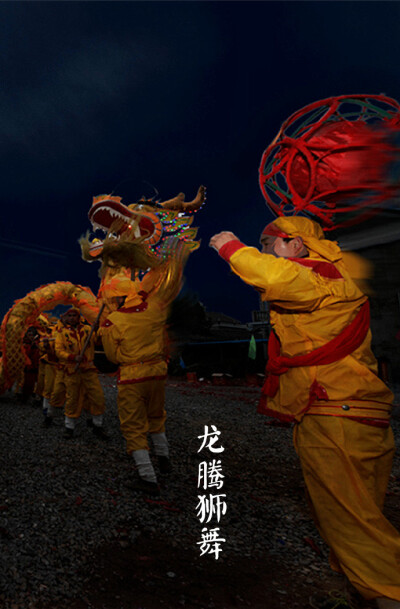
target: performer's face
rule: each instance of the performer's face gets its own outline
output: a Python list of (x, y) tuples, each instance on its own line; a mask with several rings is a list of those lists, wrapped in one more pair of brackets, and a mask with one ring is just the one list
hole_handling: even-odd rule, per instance
[(276, 257), (291, 258), (304, 255), (306, 252), (302, 240), (298, 237), (288, 240), (281, 237), (276, 237), (268, 235), (263, 235), (261, 239), (262, 253), (267, 253)]
[(65, 321), (66, 324), (71, 326), (74, 327), (78, 325), (80, 316), (77, 310), (71, 310), (66, 313), (64, 317)]
[(282, 257), (286, 258), (293, 257), (292, 249), (291, 245), (292, 241), (287, 242), (281, 237), (277, 237), (265, 235), (261, 238), (262, 253), (270, 254), (276, 257)]

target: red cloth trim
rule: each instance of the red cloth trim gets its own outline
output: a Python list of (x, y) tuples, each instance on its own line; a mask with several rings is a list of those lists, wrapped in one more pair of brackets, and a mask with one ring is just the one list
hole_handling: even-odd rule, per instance
[(268, 344), (268, 361), (266, 367), (266, 371), (267, 377), (262, 390), (263, 394), (269, 397), (273, 397), (277, 393), (279, 386), (279, 375), (283, 374), (293, 367), (306, 366), (325, 365), (339, 360), (350, 354), (358, 348), (364, 340), (368, 331), (370, 324), (369, 302), (367, 300), (361, 307), (353, 321), (337, 336), (323, 345), (306, 354), (292, 357), (284, 356), (280, 356), (280, 342), (274, 332), (270, 333)]
[[(382, 404), (382, 401), (375, 400), (373, 399), (369, 399), (357, 398), (357, 402), (369, 402), (367, 403), (373, 402), (378, 404)], [(393, 404), (390, 405), (393, 406)]]
[(67, 337), (69, 332), (75, 340), (78, 340), (78, 335), (75, 327), (74, 327), (67, 325), (66, 327), (67, 333)]
[[(364, 406), (358, 406), (352, 405), (348, 408), (357, 410), (358, 409), (363, 410), (367, 409), (368, 410), (373, 410), (381, 412), (387, 412), (387, 409), (383, 408), (379, 408)], [(314, 403), (312, 404), (313, 408), (342, 408), (343, 403), (339, 405), (337, 404), (318, 404)], [(345, 402), (345, 400), (342, 401)]]
[(374, 427), (387, 428), (391, 425), (389, 420), (384, 420), (371, 418), (353, 417), (348, 417), (355, 421), (359, 422), (363, 424), (374, 426)]
[[(298, 414), (302, 414), (307, 411), (313, 402), (314, 399), (321, 399), (329, 400), (328, 395), (325, 388), (316, 381), (314, 381), (310, 388), (309, 396), (309, 400), (307, 406)], [(269, 416), (276, 416), (270, 413), (276, 413), (276, 411), (268, 408), (267, 405), (267, 398), (268, 394), (263, 395), (264, 393), (264, 388), (266, 383), (264, 383), (261, 396), (258, 405), (257, 412), (261, 414), (266, 414)], [(290, 415), (279, 413), (278, 417), (280, 421), (289, 422), (294, 422), (295, 420), (294, 415)]]
[(74, 354), (70, 354), (68, 357), (68, 361), (70, 362), (74, 362), (75, 360), (75, 356)]
[(126, 380), (122, 381), (118, 379), (117, 382), (118, 385), (133, 384), (134, 384), (151, 380), (162, 380), (167, 378), (167, 377), (166, 373), (165, 375), (157, 375), (145, 377), (139, 378), (141, 379), (136, 379)]
[(343, 279), (343, 277), (333, 263), (325, 262), (326, 261), (313, 260), (306, 258), (289, 258), (289, 260), (296, 262), (304, 266), (312, 268), (313, 272), (321, 276), (326, 278), (337, 279)]
[(314, 381), (311, 386), (310, 391), (310, 403), (314, 401), (314, 399), (323, 400), (329, 400), (329, 397), (327, 392), (326, 389), (315, 380)]
[(359, 417), (347, 416), (339, 414), (326, 414), (320, 415), (318, 414), (308, 413), (307, 416), (331, 416), (339, 418), (344, 418), (352, 420), (360, 423), (365, 424), (376, 427), (384, 428), (388, 428), (390, 424), (389, 420), (387, 419), (370, 418), (364, 417)]
[(101, 325), (101, 327), (109, 327), (113, 325), (113, 324), (107, 317)]
[(237, 251), (242, 248), (247, 246), (235, 238), (225, 244), (218, 250), (218, 254), (227, 262), (229, 262), (230, 257)]
[[(285, 414), (274, 410), (266, 406), (267, 401), (266, 396), (261, 396), (258, 406), (257, 413), (272, 417), (282, 422), (291, 423), (297, 423), (294, 415)], [(325, 414), (321, 415), (308, 413), (306, 416), (330, 416), (349, 419), (364, 424), (381, 428), (388, 428), (390, 424), (389, 420), (385, 419), (381, 419), (361, 417), (355, 417), (338, 414)]]
[(271, 236), (285, 238), (290, 238), (290, 236), (282, 231), (275, 225), (272, 223), (268, 224), (262, 231), (262, 235), (266, 235)]

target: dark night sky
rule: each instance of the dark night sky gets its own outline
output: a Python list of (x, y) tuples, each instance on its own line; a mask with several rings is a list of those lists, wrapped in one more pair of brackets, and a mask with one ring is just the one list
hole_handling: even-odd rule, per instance
[(195, 216), (203, 246), (191, 256), (186, 272), (186, 288), (197, 293), (208, 310), (218, 310), (247, 322), (259, 302), (255, 293), (230, 274), (227, 266), (207, 245), (212, 234), (224, 229), (235, 231), (245, 243), (257, 245), (260, 230), (271, 218), (258, 187), (257, 172), (262, 153), (277, 132), (282, 121), (297, 109), (319, 98), (348, 93), (383, 93), (400, 100), (400, 3), (390, 2), (6, 2), (0, 3), (1, 121), (0, 155), (2, 171), (0, 241), (3, 269), (0, 315), (4, 314), (13, 301), (42, 284), (63, 279), (98, 289), (97, 266), (81, 261), (77, 238), (89, 228), (87, 215), (93, 195), (115, 191), (130, 202), (149, 192), (143, 181), (154, 183), (163, 200), (183, 191), (190, 200), (201, 183), (207, 186), (207, 205)]

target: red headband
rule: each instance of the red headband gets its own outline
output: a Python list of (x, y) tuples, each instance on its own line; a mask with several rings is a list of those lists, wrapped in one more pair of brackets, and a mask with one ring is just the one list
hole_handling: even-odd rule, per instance
[(289, 235), (280, 230), (277, 226), (272, 223), (270, 223), (263, 229), (262, 234), (263, 235), (285, 238), (289, 238)]

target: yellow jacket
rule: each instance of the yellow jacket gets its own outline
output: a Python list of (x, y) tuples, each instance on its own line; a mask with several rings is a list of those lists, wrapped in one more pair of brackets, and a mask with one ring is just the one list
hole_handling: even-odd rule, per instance
[[(323, 345), (338, 335), (355, 317), (361, 306), (367, 299), (351, 278), (342, 260), (332, 263), (312, 252), (309, 259), (287, 259), (261, 253), (255, 248), (245, 246), (238, 241), (232, 241), (219, 252), (229, 263), (233, 271), (244, 281), (260, 290), (262, 299), (271, 303), (270, 312), (271, 325), (281, 344), (281, 354), (290, 357), (306, 354)], [(275, 396), (266, 398), (267, 413), (285, 420), (301, 420), (305, 413), (367, 419), (371, 423), (384, 425), (388, 423), (393, 395), (377, 375), (377, 363), (371, 351), (371, 334), (370, 329), (360, 347), (342, 359), (325, 365), (293, 367), (279, 377), (279, 390)], [(318, 388), (318, 398), (310, 399), (312, 388)]]
[(187, 256), (187, 251), (184, 245), (179, 244), (178, 254), (173, 255), (163, 264), (157, 268), (150, 271), (140, 280), (131, 281), (129, 286), (124, 285), (120, 295), (128, 293), (123, 307), (109, 314), (99, 331), (102, 338), (105, 354), (109, 360), (120, 365), (118, 383), (122, 384), (139, 382), (147, 380), (167, 378), (168, 342), (166, 324), (170, 304), (179, 292), (181, 285), (183, 266)]
[(50, 328), (50, 332), (41, 335), (39, 345), (39, 350), (41, 355), (40, 360), (46, 363), (53, 365), (57, 365), (57, 358), (55, 354), (55, 337), (56, 333), (55, 330), (55, 326)]
[[(80, 323), (74, 328), (67, 326), (59, 325), (55, 331), (55, 352), (57, 357), (64, 368), (65, 372), (70, 375), (74, 373), (76, 366), (75, 357), (81, 353), (87, 338), (91, 330), (91, 326)], [(79, 370), (83, 370), (95, 369), (93, 362), (96, 336), (94, 332), (84, 353), (83, 361), (80, 363)]]
[(161, 378), (165, 378), (167, 373), (167, 350), (166, 331), (167, 307), (154, 295), (143, 301), (142, 306), (125, 307), (110, 314), (105, 323), (100, 329), (105, 354), (110, 361), (120, 364), (118, 383), (122, 384)]

